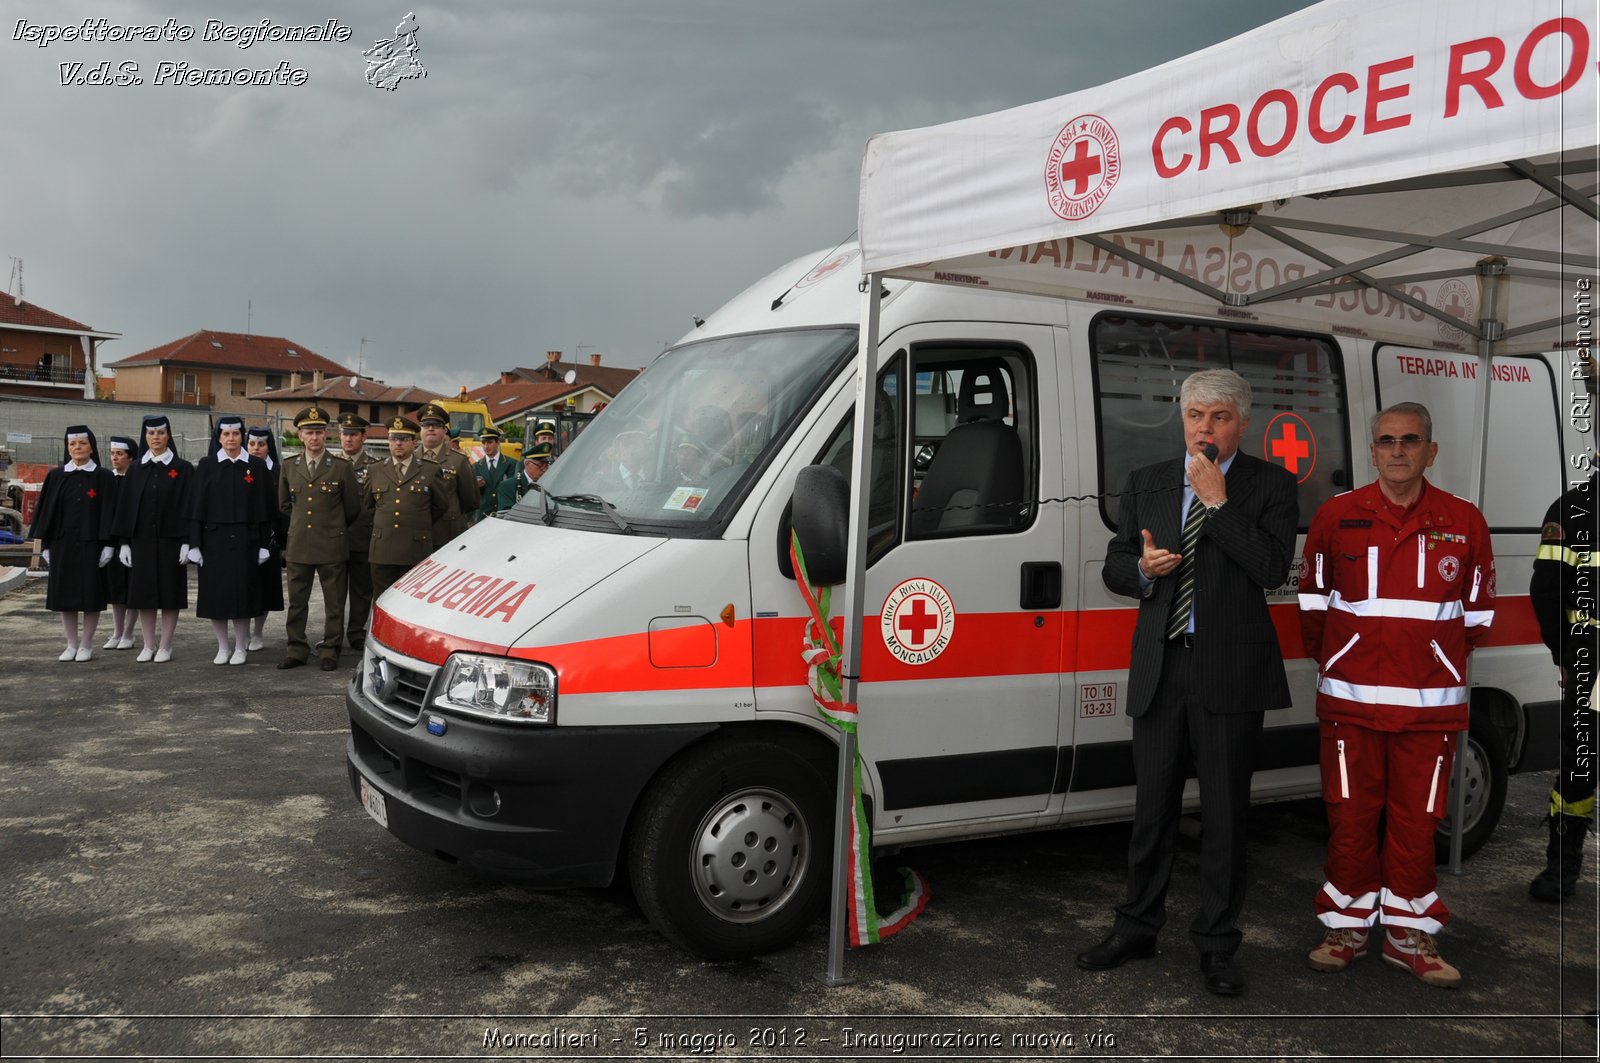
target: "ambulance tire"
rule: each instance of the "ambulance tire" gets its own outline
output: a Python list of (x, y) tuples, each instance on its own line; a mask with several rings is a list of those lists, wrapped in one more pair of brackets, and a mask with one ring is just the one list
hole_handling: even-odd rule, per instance
[(667, 939), (708, 960), (740, 959), (781, 948), (796, 939), (820, 912), (829, 889), (831, 858), (831, 782), (822, 767), (771, 741), (742, 740), (718, 741), (694, 751), (667, 767), (643, 796), (629, 843), (629, 866), (635, 897), (651, 924)]
[[(1462, 843), (1462, 859), (1472, 856), (1485, 844), (1496, 828), (1505, 804), (1509, 774), (1508, 759), (1504, 738), (1485, 713), (1472, 713), (1466, 748), (1465, 783), (1466, 796), (1465, 819), (1466, 828)], [(1447, 805), (1446, 816), (1440, 823), (1435, 835), (1436, 863), (1448, 864), (1453, 827), (1450, 816), (1451, 805)]]

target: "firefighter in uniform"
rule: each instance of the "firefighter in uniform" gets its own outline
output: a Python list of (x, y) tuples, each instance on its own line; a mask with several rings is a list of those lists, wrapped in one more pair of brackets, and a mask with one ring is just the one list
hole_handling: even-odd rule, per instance
[(445, 516), (437, 521), (433, 529), (433, 547), (441, 546), (463, 532), (476, 515), (479, 503), (479, 491), (476, 477), (469, 458), (450, 447), (448, 439), (449, 414), (441, 407), (429, 402), (417, 417), (421, 428), (421, 446), (419, 452), (422, 460), (439, 464), (440, 480), (444, 487), (447, 508)]
[(279, 510), (287, 519), (287, 543), (283, 554), (287, 579), (286, 654), (277, 668), (290, 669), (307, 664), (310, 650), (306, 634), (312, 578), (321, 584), (324, 614), (323, 634), (317, 648), (322, 671), (335, 671), (344, 629), (344, 607), (347, 590), (349, 528), (363, 514), (363, 503), (350, 462), (337, 459), (324, 448), (330, 417), (314, 403), (295, 414), (294, 423), (304, 447), (302, 453), (283, 462), (279, 486)]
[(1530, 598), (1545, 644), (1549, 647), (1562, 674), (1560, 767), (1550, 796), (1549, 831), (1545, 868), (1530, 882), (1529, 894), (1539, 901), (1557, 902), (1574, 894), (1580, 873), (1584, 839), (1594, 819), (1596, 784), (1594, 770), (1595, 715), (1592, 700), (1600, 655), (1600, 611), (1597, 607), (1595, 579), (1600, 576), (1600, 555), (1597, 551), (1597, 474), (1567, 491), (1546, 512), (1530, 585)]
[(435, 548), (432, 530), (447, 513), (446, 493), (455, 485), (446, 486), (439, 463), (425, 460), (415, 450), (419, 426), (408, 418), (397, 417), (388, 423), (391, 459), (370, 465), (365, 494), (365, 507), (374, 524), (369, 550), (374, 602), (411, 567), (428, 556)]
[(481, 494), (476, 517), (481, 520), (512, 507), (516, 503), (519, 467), (516, 461), (500, 453), (500, 444), (503, 434), (499, 429), (491, 427), (483, 431), (480, 438), (484, 449), (484, 459), (472, 465)]
[[(372, 517), (363, 504), (360, 514), (348, 532), (349, 557), (347, 565), (348, 600), (345, 612), (346, 635), (345, 640), (353, 650), (360, 652), (364, 644), (367, 620), (373, 596), (368, 550), (372, 536)], [(379, 461), (364, 449), (369, 422), (357, 414), (345, 413), (338, 417), (341, 453), (337, 456), (350, 463), (359, 494), (364, 495), (371, 466)]]

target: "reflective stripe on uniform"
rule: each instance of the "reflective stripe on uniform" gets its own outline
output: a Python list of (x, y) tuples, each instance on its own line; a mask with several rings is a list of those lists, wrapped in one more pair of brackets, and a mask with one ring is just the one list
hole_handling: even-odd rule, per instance
[(1318, 684), (1319, 691), (1330, 696), (1365, 704), (1383, 704), (1419, 708), (1443, 708), (1464, 704), (1468, 695), (1465, 686), (1430, 688), (1415, 688), (1351, 683), (1340, 680), (1323, 677)]
[(1557, 791), (1552, 790), (1551, 795), (1550, 812), (1551, 816), (1565, 815), (1589, 819), (1593, 819), (1595, 810), (1595, 795), (1576, 801), (1565, 801)]
[(1370, 598), (1360, 601), (1351, 601), (1342, 597), (1336, 591), (1328, 597), (1327, 607), (1363, 617), (1373, 617), (1421, 620), (1434, 622), (1454, 619), (1463, 615), (1463, 606), (1459, 600), (1440, 602), (1421, 601), (1412, 599)]
[(1535, 561), (1557, 561), (1575, 568), (1589, 567), (1593, 568), (1600, 567), (1600, 552), (1589, 550), (1578, 551), (1561, 544), (1549, 543), (1541, 543), (1535, 555)]

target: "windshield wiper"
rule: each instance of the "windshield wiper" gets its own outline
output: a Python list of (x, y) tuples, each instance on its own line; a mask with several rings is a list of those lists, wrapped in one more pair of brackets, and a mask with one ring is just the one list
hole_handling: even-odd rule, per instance
[(536, 481), (530, 481), (530, 487), (539, 491), (541, 498), (542, 508), (541, 521), (548, 526), (552, 525), (558, 511), (556, 504), (556, 496), (552, 495)]
[(587, 493), (567, 495), (548, 495), (552, 502), (565, 503), (580, 503), (585, 502), (597, 505), (612, 521), (620, 530), (627, 534), (633, 534), (634, 530), (631, 526), (616, 510), (614, 505), (597, 494)]

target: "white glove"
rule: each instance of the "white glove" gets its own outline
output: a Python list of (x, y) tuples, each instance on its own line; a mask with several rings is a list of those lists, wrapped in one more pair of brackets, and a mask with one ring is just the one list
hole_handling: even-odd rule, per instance
[(269, 559), (269, 551), (265, 548), (258, 548), (258, 565), (263, 564)]
[(44, 548), (41, 552), (42, 561), (48, 566), (50, 562), (50, 551)]
[(203, 558), (200, 548), (192, 548), (188, 550), (188, 558), (194, 565), (203, 567)]
[(187, 543), (180, 546), (180, 552), (178, 560), (179, 565), (185, 564), (189, 559), (191, 552)]
[(113, 555), (113, 549), (109, 545), (102, 548), (99, 557), (98, 566), (103, 568), (109, 563)]
[(130, 545), (124, 544), (118, 549), (118, 559), (121, 565), (125, 567), (131, 567), (132, 558)]

